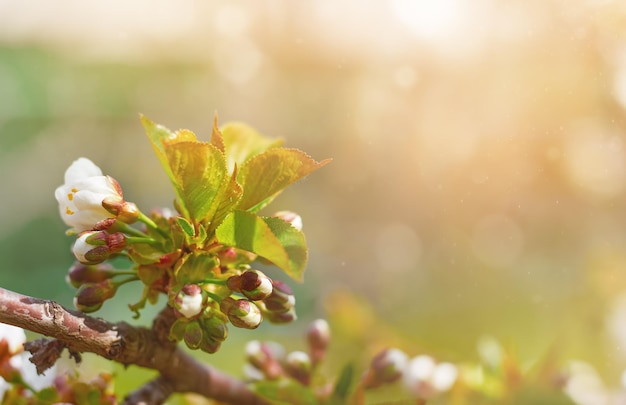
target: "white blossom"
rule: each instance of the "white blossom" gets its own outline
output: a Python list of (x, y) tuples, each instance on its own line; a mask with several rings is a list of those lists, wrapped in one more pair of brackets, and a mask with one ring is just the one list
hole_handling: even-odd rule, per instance
[(80, 158), (71, 164), (65, 173), (65, 184), (55, 189), (55, 196), (59, 204), (60, 215), (65, 223), (72, 228), (71, 230), (76, 233), (93, 229), (98, 222), (115, 216), (104, 208), (102, 204), (105, 199), (123, 202), (121, 190), (115, 180), (108, 176), (104, 176), (100, 168), (87, 158)]

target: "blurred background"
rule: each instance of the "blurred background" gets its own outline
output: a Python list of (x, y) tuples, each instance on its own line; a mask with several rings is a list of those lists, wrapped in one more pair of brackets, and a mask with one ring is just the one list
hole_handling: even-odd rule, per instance
[[(346, 361), (366, 362), (364, 355), (387, 345), (399, 346), (411, 354), (429, 353), (449, 361), (474, 361), (477, 343), (488, 337), (500, 341), (525, 362), (555, 351), (562, 359), (579, 359), (594, 365), (609, 384), (618, 384), (626, 359), (626, 2), (606, 0), (476, 0), (402, 0), (361, 2), (357, 0), (183, 1), (86, 2), (73, 0), (23, 2), (0, 0), (0, 286), (71, 306), (73, 291), (63, 280), (72, 258), (53, 194), (69, 164), (79, 156), (88, 157), (121, 183), (126, 198), (145, 210), (172, 205), (173, 192), (144, 135), (138, 116), (139, 112), (172, 129), (189, 128), (208, 141), (215, 111), (221, 122), (244, 121), (268, 136), (285, 137), (287, 146), (300, 148), (319, 160), (330, 157), (334, 162), (283, 193), (269, 209), (300, 212), (311, 253), (304, 284), (295, 286), (300, 320), (289, 326), (263, 325), (259, 332), (234, 330), (219, 353), (206, 359), (239, 376), (245, 340), (258, 338), (282, 341), (292, 349), (300, 346), (299, 336), (312, 318), (327, 317), (335, 334), (333, 368)], [(132, 319), (125, 305), (138, 299), (130, 285), (120, 291), (129, 297), (106, 304), (98, 315), (112, 321)], [(139, 323), (147, 324), (158, 307), (146, 310)]]

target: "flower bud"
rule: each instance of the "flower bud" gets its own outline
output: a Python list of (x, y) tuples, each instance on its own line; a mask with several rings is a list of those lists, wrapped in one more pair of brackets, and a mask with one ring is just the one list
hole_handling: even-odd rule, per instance
[(317, 365), (324, 357), (330, 341), (330, 328), (327, 321), (323, 319), (318, 319), (312, 322), (307, 331), (306, 336), (309, 347), (310, 354), (313, 365)]
[(190, 349), (195, 350), (200, 348), (204, 335), (201, 325), (195, 321), (187, 323), (183, 337), (184, 342)]
[(294, 212), (288, 211), (278, 211), (271, 216), (282, 219), (290, 224), (299, 231), (301, 231), (303, 227), (303, 224), (301, 216)]
[(258, 327), (263, 319), (259, 308), (250, 301), (245, 299), (236, 300), (230, 297), (228, 297), (223, 299), (220, 305), (220, 309), (229, 319), (232, 324), (237, 327), (249, 329), (254, 329)]
[(126, 236), (122, 233), (116, 233), (112, 234), (102, 231), (88, 231), (81, 234), (74, 244), (72, 250), (74, 255), (79, 262), (86, 264), (98, 264), (108, 259), (112, 254), (121, 252), (126, 247)]
[(369, 377), (366, 383), (366, 388), (374, 388), (387, 383), (391, 383), (399, 379), (402, 375), (408, 361), (407, 355), (403, 352), (401, 350), (392, 348), (393, 349), (386, 349), (376, 355), (372, 360), (369, 371)]
[(176, 312), (186, 318), (194, 318), (203, 311), (206, 301), (201, 288), (195, 284), (186, 284), (178, 293), (174, 298), (172, 305)]
[(286, 312), (292, 309), (295, 304), (295, 297), (290, 287), (286, 283), (276, 280), (272, 281), (273, 289), (271, 294), (263, 300), (264, 304), (268, 311), (275, 312)]
[(284, 356), (284, 349), (278, 344), (272, 342), (268, 343), (262, 343), (258, 340), (254, 340), (247, 343), (245, 351), (247, 361), (254, 367), (263, 373), (264, 376), (269, 380), (274, 380), (279, 378), (283, 373), (283, 369), (280, 364), (279, 359)]
[(221, 342), (225, 341), (228, 335), (228, 329), (226, 323), (226, 321), (217, 316), (212, 316), (210, 317), (204, 317), (200, 318), (200, 322), (202, 326), (205, 333), (205, 337), (214, 343), (218, 343), (218, 348)]
[(288, 311), (284, 312), (266, 311), (268, 310), (262, 312), (265, 319), (272, 323), (277, 324), (283, 324), (292, 322), (297, 319), (295, 308), (291, 307)]
[(77, 309), (85, 313), (93, 312), (99, 309), (102, 305), (104, 301), (111, 298), (115, 295), (118, 285), (111, 280), (106, 280), (93, 284), (85, 284), (80, 287), (74, 298), (74, 304)]
[(272, 284), (272, 280), (268, 278), (265, 274), (258, 270), (249, 270), (239, 275), (230, 277), (227, 281), (228, 287), (233, 291), (240, 292), (249, 299), (254, 301), (263, 299), (267, 297), (271, 294), (273, 289)]
[(76, 261), (70, 268), (66, 277), (67, 282), (74, 287), (77, 288), (84, 284), (91, 283), (95, 283), (112, 278), (117, 275), (117, 274), (111, 265), (107, 264), (87, 265)]
[(293, 351), (288, 354), (285, 360), (285, 369), (289, 375), (303, 384), (307, 386), (310, 382), (312, 365), (311, 360), (308, 354), (304, 352), (300, 351)]

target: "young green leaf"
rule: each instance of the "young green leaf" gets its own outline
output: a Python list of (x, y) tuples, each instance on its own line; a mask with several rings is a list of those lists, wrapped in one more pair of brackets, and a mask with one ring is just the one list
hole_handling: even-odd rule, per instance
[(270, 139), (265, 137), (248, 125), (241, 123), (228, 123), (221, 130), (222, 140), (226, 156), (228, 169), (232, 172), (235, 166), (240, 166), (250, 158), (268, 149), (281, 146), (283, 142), (282, 139)]
[(179, 142), (165, 146), (165, 154), (174, 179), (174, 185), (181, 203), (186, 209), (192, 222), (210, 221), (220, 204), (222, 195), (229, 178), (226, 170), (224, 156), (216, 147), (206, 142), (199, 142)]
[(270, 261), (295, 280), (301, 282), (306, 265), (307, 255), (306, 242), (302, 233), (285, 222), (277, 218), (262, 218), (248, 212), (236, 210), (227, 216), (216, 230), (215, 234), (219, 242), (226, 245), (236, 247), (256, 254)]
[(328, 159), (318, 162), (305, 153), (297, 149), (279, 148), (273, 148), (253, 157), (242, 166), (238, 176), (238, 181), (243, 187), (243, 195), (240, 200), (237, 209), (248, 210), (255, 212), (267, 205), (275, 196), (288, 186), (330, 162)]

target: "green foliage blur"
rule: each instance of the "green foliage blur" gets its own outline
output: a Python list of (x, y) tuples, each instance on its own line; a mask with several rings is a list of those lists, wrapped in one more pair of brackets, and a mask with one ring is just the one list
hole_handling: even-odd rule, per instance
[[(147, 212), (154, 207), (172, 207), (174, 195), (144, 135), (138, 114), (142, 113), (172, 129), (189, 128), (208, 141), (215, 111), (221, 123), (240, 120), (319, 159), (333, 157), (333, 164), (289, 189), (274, 202), (272, 209), (292, 209), (302, 216), (311, 258), (302, 285), (293, 285), (300, 320), (289, 326), (264, 325), (256, 332), (236, 330), (218, 354), (200, 357), (234, 375), (241, 375), (244, 342), (250, 339), (276, 340), (293, 349), (310, 319), (328, 317), (334, 334), (328, 370), (338, 371), (348, 360), (363, 368), (379, 348), (396, 345), (412, 355), (426, 353), (450, 362), (477, 361), (480, 339), (495, 338), (523, 364), (554, 354), (565, 363), (574, 359), (592, 364), (609, 386), (618, 386), (626, 364), (626, 60), (624, 50), (626, 7), (619, 1), (446, 1), (438, 2), (399, 0), (362, 4), (358, 1), (192, 2), (97, 2), (89, 6), (66, 0), (51, 8), (40, 3), (4, 2), (0, 7), (0, 229), (0, 286), (72, 307), (72, 290), (63, 279), (73, 259), (53, 195), (67, 166), (79, 156), (88, 157), (122, 184), (126, 198)], [(96, 314), (112, 321), (132, 319), (126, 306), (139, 293), (129, 286)], [(127, 392), (152, 374), (111, 365), (116, 373), (133, 376), (118, 381), (119, 392)], [(139, 323), (148, 325), (158, 306), (143, 313)]]

